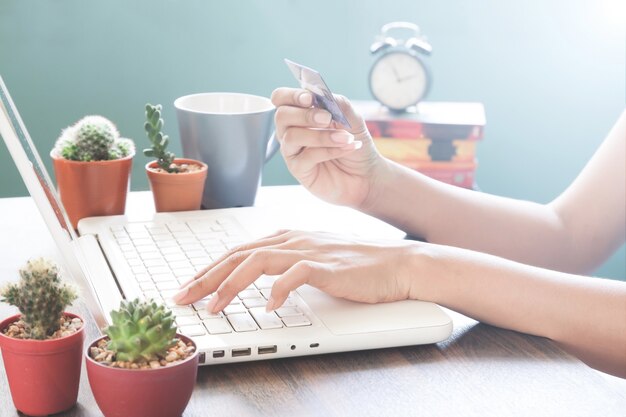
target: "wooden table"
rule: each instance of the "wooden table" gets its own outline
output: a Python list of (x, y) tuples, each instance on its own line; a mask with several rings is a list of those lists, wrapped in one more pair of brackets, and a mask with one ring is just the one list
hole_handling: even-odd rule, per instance
[[(196, 390), (183, 416), (413, 416), (626, 416), (626, 391), (623, 384), (612, 382), (563, 351), (550, 341), (478, 323), (451, 311), (455, 327), (451, 338), (439, 344), (214, 366), (200, 367)], [(298, 187), (262, 187), (256, 204), (276, 213), (277, 224), (266, 224), (259, 228), (293, 227), (304, 224), (306, 229), (323, 229), (325, 224), (344, 233), (358, 226), (361, 235), (402, 238), (401, 232), (359, 213), (323, 204)], [(0, 199), (0, 281), (16, 280), (18, 270), (30, 257), (47, 256), (61, 259), (31, 198)], [(58, 416), (102, 416), (92, 396), (86, 376), (83, 371), (78, 405), (72, 410)], [(0, 370), (0, 416), (17, 416), (11, 400), (5, 373)], [(152, 210), (149, 193), (132, 193), (129, 200), (129, 213)], [(88, 341), (100, 334), (91, 321), (87, 327)], [(79, 301), (72, 311), (88, 317), (86, 308)], [(14, 310), (3, 304), (0, 308), (0, 317), (5, 317)]]

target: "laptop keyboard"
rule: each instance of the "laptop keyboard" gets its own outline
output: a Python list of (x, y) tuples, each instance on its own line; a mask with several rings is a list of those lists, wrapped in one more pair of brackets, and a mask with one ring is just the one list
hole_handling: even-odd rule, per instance
[(281, 308), (269, 313), (264, 310), (275, 278), (263, 275), (245, 289), (222, 311), (211, 315), (205, 308), (210, 296), (188, 306), (178, 306), (171, 299), (182, 283), (187, 281), (198, 271), (217, 259), (227, 250), (247, 240), (240, 224), (230, 217), (224, 217), (211, 220), (164, 223), (133, 223), (123, 226), (113, 226), (110, 230), (132, 273), (138, 287), (144, 298), (166, 303), (174, 313), (179, 331), (188, 336), (214, 335), (305, 326), (311, 325), (311, 321), (298, 306), (301, 301), (295, 292), (291, 294)]

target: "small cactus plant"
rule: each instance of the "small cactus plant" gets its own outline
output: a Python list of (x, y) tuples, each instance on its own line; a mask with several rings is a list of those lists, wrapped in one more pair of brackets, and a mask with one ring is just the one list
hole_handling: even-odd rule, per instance
[(153, 301), (144, 301), (137, 299), (131, 301), (122, 301), (118, 310), (111, 312), (112, 324), (104, 331), (109, 339), (107, 348), (116, 353), (116, 361), (127, 361), (135, 363), (142, 361), (148, 362), (156, 359), (160, 356), (165, 356), (169, 348), (175, 345), (176, 328), (173, 315), (166, 307)]
[(84, 162), (95, 161), (120, 159), (132, 154), (134, 150), (133, 142), (129, 139), (121, 138), (119, 132), (114, 124), (107, 119), (101, 116), (86, 116), (75, 124), (63, 130), (61, 135), (55, 145), (55, 153), (65, 159)]
[(66, 283), (62, 282), (57, 265), (53, 262), (44, 258), (38, 258), (28, 261), (26, 266), (19, 270), (21, 280), (16, 284), (9, 284), (0, 291), (1, 301), (16, 306), (22, 315), (22, 320), (25, 325), (28, 338), (41, 340), (45, 339), (59, 329), (59, 322), (63, 312), (77, 297), (76, 289)]
[(152, 146), (143, 150), (145, 157), (155, 158), (159, 167), (169, 173), (175, 173), (179, 172), (179, 167), (173, 164), (175, 157), (174, 153), (166, 150), (169, 143), (169, 137), (162, 132), (164, 121), (161, 117), (162, 106), (159, 104), (156, 106), (148, 103), (145, 108), (146, 120), (144, 127)]

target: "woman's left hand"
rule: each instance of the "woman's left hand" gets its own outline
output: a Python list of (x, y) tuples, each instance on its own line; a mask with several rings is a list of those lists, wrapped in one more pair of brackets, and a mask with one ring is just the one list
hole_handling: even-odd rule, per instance
[(408, 241), (368, 241), (356, 238), (325, 233), (293, 231), (280, 231), (272, 235), (243, 245), (229, 251), (201, 271), (174, 296), (174, 301), (180, 304), (192, 303), (210, 294), (214, 294), (206, 309), (214, 313), (222, 310), (242, 291), (263, 274), (280, 276), (274, 282), (267, 305), (268, 312), (283, 305), (290, 292), (305, 284), (311, 285), (333, 296), (366, 303), (387, 302), (408, 299), (411, 292), (410, 269), (408, 261), (419, 247), (419, 243)]

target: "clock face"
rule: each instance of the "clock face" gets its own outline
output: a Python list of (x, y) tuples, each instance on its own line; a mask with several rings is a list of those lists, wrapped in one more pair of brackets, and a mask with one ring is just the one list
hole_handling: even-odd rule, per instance
[(420, 61), (414, 56), (406, 52), (390, 52), (380, 57), (374, 64), (370, 73), (370, 86), (372, 93), (376, 99), (386, 106), (393, 110), (403, 110), (410, 106), (414, 105), (424, 97), (427, 91), (428, 83), (428, 76), (424, 67)]

